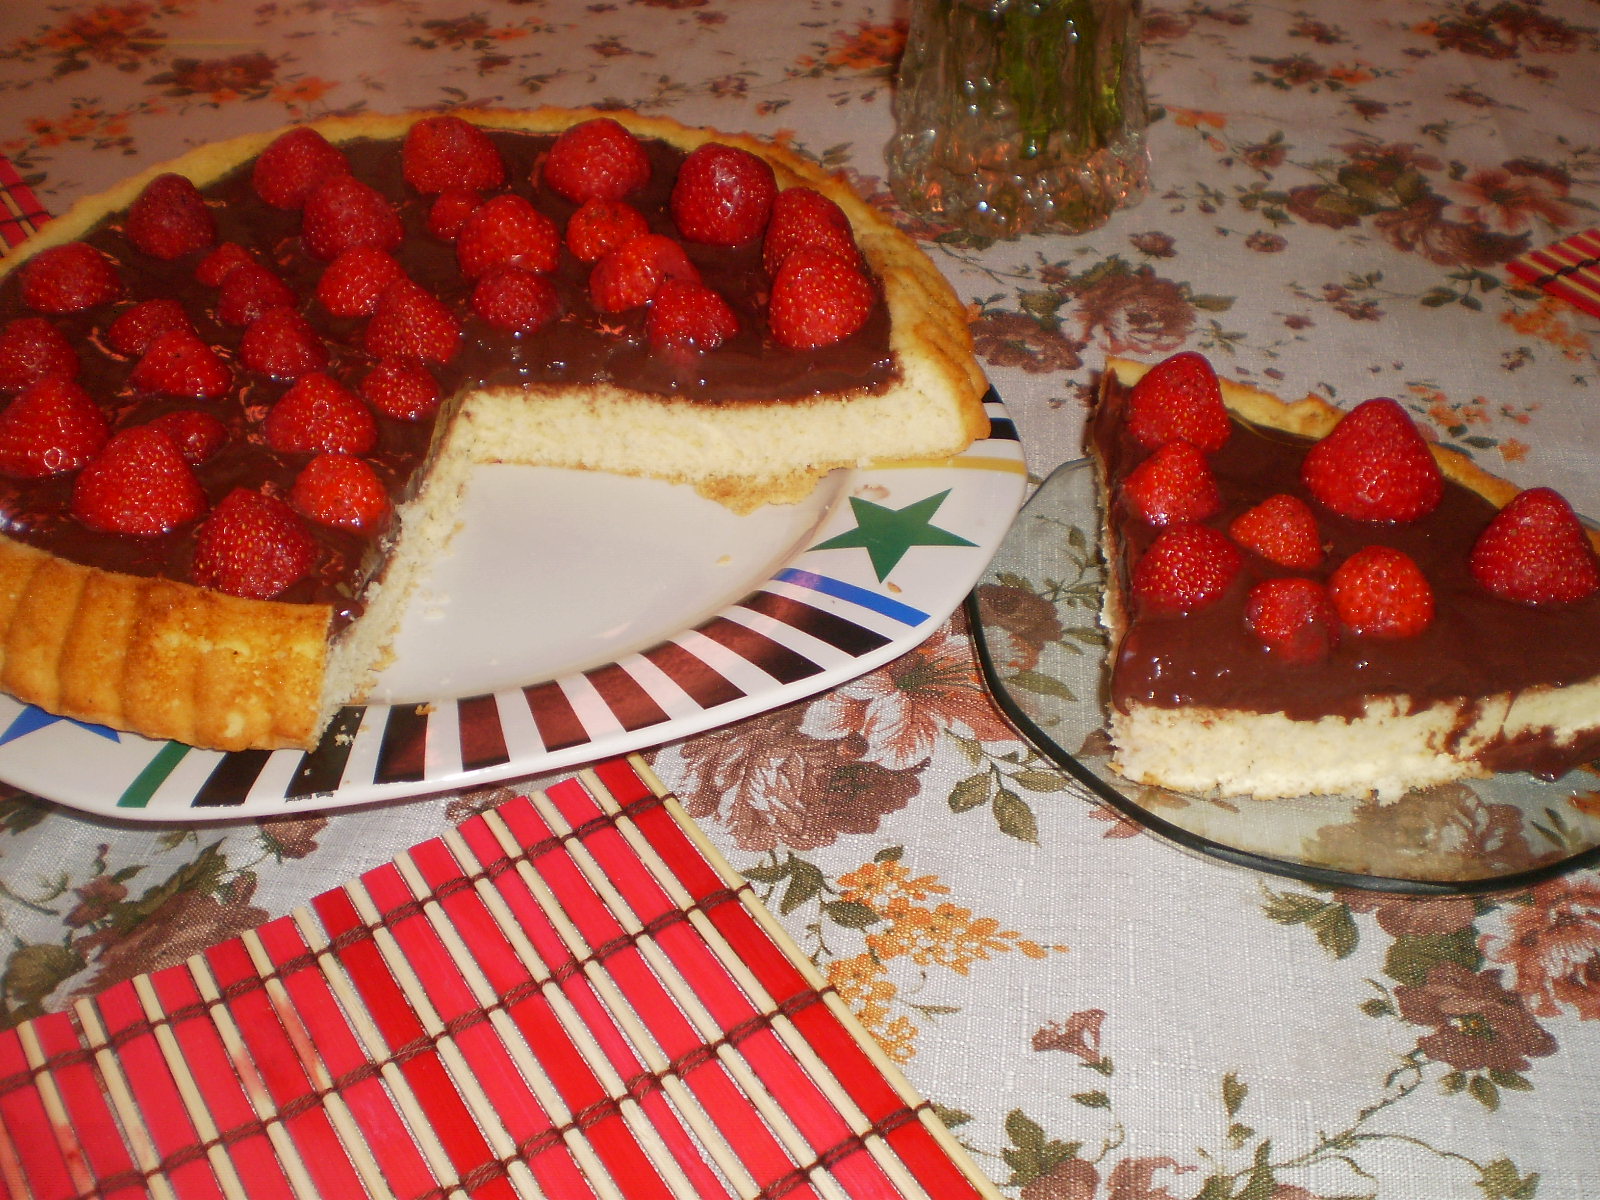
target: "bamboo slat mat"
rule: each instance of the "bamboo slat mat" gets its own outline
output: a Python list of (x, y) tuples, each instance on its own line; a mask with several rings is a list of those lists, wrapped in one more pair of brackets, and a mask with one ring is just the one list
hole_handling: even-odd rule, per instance
[(999, 1195), (725, 860), (710, 846), (642, 761), (613, 761), (539, 794), (515, 799), (247, 934), (0, 1035), (0, 1179), (18, 1200), (112, 1197), (391, 1197), (397, 1200), (527, 1196), (641, 1200), (736, 1197), (752, 1200), (997, 1200)]
[(1600, 317), (1600, 229), (1590, 229), (1569, 236), (1553, 244), (1527, 253), (1507, 264), (1508, 271), (1521, 280), (1567, 300), (1592, 315)]
[(38, 201), (32, 190), (8, 158), (0, 154), (0, 257), (9, 248), (18, 244), (48, 220), (48, 215)]

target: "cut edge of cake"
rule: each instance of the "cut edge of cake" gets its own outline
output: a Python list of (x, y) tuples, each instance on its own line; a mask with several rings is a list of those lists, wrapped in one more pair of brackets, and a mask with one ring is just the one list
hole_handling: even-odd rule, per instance
[[(1565, 687), (1535, 686), (1516, 693), (1442, 701), (1417, 709), (1391, 696), (1366, 696), (1361, 717), (1326, 716), (1314, 721), (1292, 719), (1284, 714), (1202, 706), (1176, 709), (1134, 702), (1125, 709), (1107, 703), (1112, 769), (1132, 783), (1196, 794), (1278, 800), (1320, 795), (1348, 795), (1392, 802), (1411, 790), (1494, 775), (1476, 756), (1491, 748), (1526, 737), (1548, 738), (1568, 746), (1600, 727), (1600, 678)], [(1316, 439), (1328, 434), (1344, 411), (1313, 395), (1290, 404), (1261, 389), (1219, 377), (1224, 403), (1235, 417), (1264, 427)], [(1108, 634), (1112, 659), (1129, 626), (1129, 611), (1109, 524), (1108, 492), (1102, 462), (1095, 455), (1106, 583), (1100, 619)], [(1448, 447), (1429, 445), (1444, 475), (1501, 508), (1521, 490)], [(1131, 388), (1152, 365), (1113, 356), (1106, 359), (1106, 377)], [(1590, 541), (1600, 549), (1600, 533), (1590, 530)], [(1588, 722), (1573, 716), (1592, 713)]]

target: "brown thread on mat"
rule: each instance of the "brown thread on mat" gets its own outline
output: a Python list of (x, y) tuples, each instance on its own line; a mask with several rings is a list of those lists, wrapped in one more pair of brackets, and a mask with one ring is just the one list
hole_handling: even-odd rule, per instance
[(76, 1014), (67, 1010), (80, 1046), (56, 1052), (42, 1064), (20, 1069), (0, 1078), (0, 1097), (30, 1084), (37, 1089), (39, 1077), (46, 1071), (93, 1064), (96, 1054), (103, 1050), (116, 1051), (132, 1039), (150, 1034), (159, 1026), (172, 1024), (208, 1015), (212, 1008), (229, 1000), (259, 989), (266, 980), (263, 976), (261, 980), (241, 980), (229, 985), (216, 1000), (201, 999), (177, 1007), (155, 1019), (142, 1016), (127, 1026), (109, 1035), (98, 1045), (89, 1046)]
[(808, 1007), (824, 1001), (826, 994), (834, 990), (832, 985), (826, 985), (823, 989), (798, 993), (779, 1004), (772, 1012), (755, 1014), (732, 1026), (719, 1037), (681, 1055), (669, 1065), (669, 1072), (681, 1076), (715, 1059), (721, 1048), (735, 1049), (761, 1031), (771, 1029), (778, 1018), (789, 1018)]
[[(566, 833), (551, 833), (523, 846), (516, 858), (531, 860), (557, 849), (565, 848), (566, 843), (573, 841), (581, 842), (592, 833), (617, 826), (619, 818), (633, 819), (635, 815), (664, 805), (667, 796), (651, 794), (618, 806), (618, 811), (614, 814), (603, 811), (570, 828)], [(544, 817), (536, 813), (542, 822)]]
[(730, 1027), (720, 1036), (684, 1053), (668, 1062), (665, 1068), (659, 1071), (639, 1071), (623, 1082), (627, 1093), (636, 1099), (662, 1089), (666, 1079), (670, 1077), (682, 1078), (689, 1072), (715, 1060), (721, 1048), (735, 1049), (744, 1041), (761, 1030), (771, 1028), (776, 1017), (787, 1017), (824, 1000), (825, 994), (834, 990), (831, 984), (821, 990), (799, 993), (785, 1000), (772, 1013), (757, 1013)]
[[(193, 1019), (208, 1018), (216, 1025), (214, 1010), (244, 995), (263, 991), (269, 982), (302, 969), (322, 970), (318, 959), (330, 953), (336, 956), (352, 944), (371, 939), (379, 926), (363, 923), (327, 940), (320, 950), (307, 949), (274, 964), (269, 971), (221, 985), (215, 998), (196, 1000), (163, 1012), (155, 1019), (144, 1016), (110, 1034), (97, 1045), (89, 1045), (76, 1014), (69, 1014), (79, 1046), (53, 1054), (47, 1061), (0, 1077), (0, 1096), (30, 1085), (36, 1092), (43, 1073), (86, 1064), (99, 1074), (96, 1056), (104, 1050), (116, 1057), (123, 1046), (137, 1038), (151, 1036), (160, 1025), (175, 1026)], [(369, 1060), (283, 1103), (269, 1119), (257, 1116), (165, 1154), (151, 1169), (129, 1168), (97, 1181), (94, 1195), (121, 1187), (138, 1186), (148, 1189), (149, 1181), (208, 1156), (213, 1148), (227, 1148), (252, 1136), (265, 1136), (270, 1125), (286, 1123), (325, 1103), (329, 1096), (378, 1075), (388, 1064), (400, 1065), (437, 1046), (438, 1037), (423, 1036), (401, 1046), (380, 1061)], [(475, 885), (479, 879), (492, 879), (515, 866), (516, 858), (502, 858), (473, 873), (452, 878), (432, 894), (440, 897)], [(491, 1010), (513, 1005), (542, 989), (542, 984), (531, 979), (511, 989), (470, 1021), (455, 1022), (463, 1029), (482, 1022)]]
[[(509, 1009), (543, 989), (544, 984), (531, 978), (510, 989), (483, 1008), (451, 1019), (438, 1034), (425, 1034), (396, 1047), (384, 1059), (362, 1063), (280, 1104), (271, 1118), (254, 1117), (168, 1153), (149, 1169), (129, 1168), (98, 1180), (95, 1193), (79, 1193), (76, 1200), (91, 1200), (96, 1194), (132, 1186), (146, 1187), (153, 1177), (168, 1174), (207, 1156), (213, 1148), (227, 1149), (253, 1136), (266, 1136), (271, 1125), (289, 1123), (354, 1085), (380, 1076), (386, 1066), (400, 1067), (420, 1054), (437, 1050), (439, 1043), (484, 1022), (492, 1011)], [(722, 1036), (674, 1059), (663, 1072), (641, 1072), (625, 1082), (625, 1094), (636, 1101), (661, 1088), (665, 1077), (682, 1074), (715, 1059), (719, 1047), (734, 1048), (781, 1016), (786, 1018), (822, 1000), (833, 985), (791, 996), (770, 1013), (759, 1013), (729, 1028)], [(618, 1100), (606, 1097), (587, 1105), (562, 1126), (554, 1126), (518, 1141), (514, 1156), (483, 1161), (461, 1176), (460, 1186), (470, 1191), (509, 1173), (510, 1164), (544, 1152), (563, 1142), (568, 1131), (583, 1134), (609, 1116), (621, 1114)], [(805, 1173), (837, 1160), (857, 1147), (836, 1148), (812, 1164), (782, 1177), (782, 1191), (769, 1191), (774, 1200), (804, 1183)], [(408, 1200), (442, 1200), (455, 1188), (441, 1185), (412, 1197)], [(886, 1133), (904, 1124), (904, 1120), (881, 1126)]]
[[(146, 1170), (128, 1169), (97, 1181), (97, 1193), (125, 1186), (146, 1185), (155, 1175), (165, 1175), (207, 1155), (215, 1148), (226, 1149), (253, 1136), (265, 1136), (271, 1126), (285, 1124), (324, 1104), (328, 1097), (381, 1074), (390, 1065), (400, 1067), (413, 1058), (437, 1048), (439, 1042), (456, 1027), (467, 1028), (486, 1019), (489, 1011), (514, 1005), (540, 989), (541, 985), (531, 979), (511, 989), (480, 1013), (467, 1014), (449, 1024), (437, 1035), (422, 1035), (401, 1045), (379, 1060), (369, 1060), (330, 1078), (327, 1084), (314, 1087), (275, 1106), (275, 1114), (267, 1118), (256, 1116), (219, 1131), (214, 1136), (178, 1148), (163, 1156), (155, 1166)], [(448, 1189), (436, 1190), (439, 1197), (446, 1196)], [(188, 1009), (200, 1009), (200, 1005), (188, 1005)]]
[(517, 1141), (510, 1154), (484, 1160), (458, 1175), (459, 1183), (448, 1187), (441, 1185), (410, 1195), (404, 1200), (444, 1200), (450, 1193), (459, 1189), (469, 1193), (509, 1175), (513, 1163), (528, 1161), (547, 1151), (563, 1144), (566, 1132), (584, 1132), (605, 1117), (620, 1112), (615, 1101), (608, 1099), (593, 1103), (573, 1116), (572, 1120), (561, 1126), (552, 1126)]
[[(426, 903), (447, 899), (463, 891), (474, 890), (479, 882), (490, 882), (513, 870), (523, 861), (533, 866), (533, 860), (557, 849), (565, 849), (568, 842), (581, 842), (592, 832), (609, 827), (614, 828), (616, 823), (612, 816), (603, 813), (585, 821), (564, 834), (551, 834), (523, 846), (517, 854), (500, 857), (473, 871), (454, 876), (432, 889), (429, 895), (423, 898), (409, 897), (388, 909), (380, 910), (381, 926), (366, 926), (372, 929), (424, 914)], [(645, 807), (637, 803), (629, 806), (630, 810)], [(656, 797), (646, 797), (658, 804)], [(356, 928), (346, 933), (357, 933)]]
[[(889, 1136), (903, 1127), (918, 1123), (923, 1112), (931, 1111), (931, 1104), (923, 1099), (914, 1106), (900, 1108), (815, 1157), (809, 1164), (796, 1166), (757, 1193), (757, 1200), (780, 1200), (807, 1184), (816, 1172), (828, 1170), (858, 1152), (870, 1153), (869, 1140), (874, 1138), (886, 1144)], [(604, 1097), (573, 1114), (571, 1120), (560, 1126), (552, 1126), (517, 1142), (513, 1156), (485, 1160), (460, 1176), (461, 1186), (469, 1191), (509, 1174), (510, 1163), (529, 1159), (563, 1143), (568, 1132), (584, 1134), (602, 1120), (621, 1114), (618, 1101)], [(708, 1046), (738, 1042), (780, 1015), (787, 1015), (822, 1000), (831, 986), (820, 991), (803, 993), (790, 998), (777, 1011), (744, 1020)], [(658, 1086), (667, 1073), (640, 1075), (629, 1085), (629, 1094), (638, 1100), (638, 1082), (644, 1078)], [(435, 1188), (407, 1200), (441, 1200), (447, 1192), (442, 1188)], [(675, 1059), (672, 1070), (692, 1057), (704, 1058), (703, 1049)]]
[(913, 1107), (901, 1107), (871, 1125), (863, 1133), (854, 1133), (844, 1141), (821, 1153), (809, 1165), (799, 1166), (775, 1180), (758, 1194), (755, 1200), (779, 1200), (807, 1184), (812, 1175), (823, 1170), (831, 1171), (834, 1166), (857, 1153), (865, 1152), (870, 1154), (869, 1139), (874, 1138), (886, 1143), (888, 1136), (904, 1126), (918, 1122), (922, 1112), (931, 1110), (931, 1103), (923, 1099)]
[[(272, 1125), (282, 1125), (327, 1102), (328, 1097), (436, 1049), (445, 1037), (455, 1037), (528, 998), (681, 921), (693, 914), (736, 899), (750, 887), (744, 882), (737, 887), (720, 889), (653, 918), (634, 934), (624, 934), (550, 969), (546, 980), (526, 979), (479, 1009), (451, 1018), (437, 1034), (425, 1034), (395, 1048), (382, 1060), (368, 1060), (282, 1103), (268, 1119), (256, 1116), (163, 1155), (151, 1169), (130, 1168), (97, 1180), (95, 1193), (80, 1194), (85, 1199), (118, 1187), (145, 1186), (157, 1175), (165, 1175), (253, 1136), (265, 1136)], [(273, 965), (268, 971), (219, 987), (217, 997), (190, 1002), (151, 1018), (143, 1016), (90, 1047), (75, 1015), (70, 1015), (80, 1046), (52, 1055), (46, 1062), (0, 1077), (0, 1097), (26, 1085), (36, 1088), (42, 1073), (83, 1064), (94, 1065), (100, 1051), (116, 1054), (128, 1041), (153, 1035), (157, 1027), (207, 1017), (215, 1024), (214, 1009), (306, 968), (325, 974), (319, 960), (368, 939), (390, 923), (425, 913), (425, 905), (492, 880), (525, 862), (616, 824), (615, 816), (600, 813), (563, 834), (550, 835), (475, 870), (447, 879), (423, 899), (412, 898), (381, 914), (379, 923), (364, 922), (328, 939), (320, 949), (305, 949)], [(481, 1163), (461, 1178), (464, 1186), (475, 1187), (507, 1173), (510, 1164), (562, 1142), (566, 1132), (582, 1133), (620, 1109), (618, 1100), (607, 1097), (588, 1105), (563, 1127), (553, 1127), (518, 1143), (515, 1158)], [(736, 1045), (786, 1009), (782, 1005), (775, 1013), (748, 1018), (712, 1043), (682, 1056), (668, 1069), (680, 1073), (714, 1056), (716, 1045)], [(651, 793), (619, 807), (620, 815), (630, 816), (662, 805), (666, 797)], [(414, 1200), (439, 1200), (456, 1186), (429, 1189)], [(785, 1002), (791, 1009), (815, 1002), (817, 994), (804, 993)], [(625, 1092), (637, 1100), (638, 1076)]]
[(93, 1063), (94, 1056), (103, 1049), (115, 1053), (131, 1040), (152, 1034), (156, 1028), (210, 1015), (214, 1007), (264, 988), (267, 983), (303, 969), (316, 969), (318, 955), (330, 951), (336, 952), (371, 935), (371, 929), (356, 927), (330, 939), (323, 951), (302, 951), (276, 964), (266, 973), (235, 981), (221, 988), (217, 999), (193, 1001), (163, 1012), (156, 1019), (143, 1016), (112, 1033), (97, 1045), (89, 1046), (75, 1012), (67, 1011), (81, 1045), (55, 1053), (45, 1063), (21, 1069), (0, 1077), (0, 1096), (30, 1085), (37, 1088), (38, 1077), (44, 1071)]
[[(460, 1175), (460, 1187), (468, 1192), (509, 1174), (511, 1163), (525, 1162), (564, 1143), (568, 1133), (585, 1134), (601, 1121), (622, 1115), (619, 1100), (606, 1096), (571, 1114), (571, 1119), (559, 1126), (555, 1125), (517, 1141), (510, 1155), (484, 1160)], [(407, 1198), (407, 1200), (441, 1200), (448, 1193), (442, 1188), (434, 1188)]]
[(591, 948), (590, 954), (580, 961), (585, 964), (592, 962), (598, 963), (624, 950), (635, 946), (647, 938), (656, 939), (663, 930), (687, 921), (694, 913), (706, 913), (710, 908), (736, 900), (742, 893), (750, 889), (747, 883), (732, 888), (724, 887), (693, 901), (686, 906), (669, 909), (642, 923), (636, 933), (625, 932)]
[(1556, 282), (1568, 276), (1578, 274), (1593, 267), (1600, 266), (1600, 257), (1588, 257), (1577, 261), (1565, 264), (1559, 268), (1538, 275), (1531, 281), (1537, 286), (1543, 287), (1551, 283)]

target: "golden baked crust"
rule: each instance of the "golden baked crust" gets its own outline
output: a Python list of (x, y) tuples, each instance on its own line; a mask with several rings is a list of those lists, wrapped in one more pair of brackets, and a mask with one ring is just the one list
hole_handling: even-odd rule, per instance
[(273, 748), (314, 744), (320, 722), (322, 677), (326, 643), (327, 610), (321, 606), (245, 600), (173, 581), (135, 577), (84, 566), (7, 539), (0, 539), (0, 687), (23, 701), (71, 718), (203, 746)]
[[(312, 748), (333, 709), (357, 696), (329, 693), (327, 641), (331, 612), (326, 605), (247, 601), (179, 582), (128, 576), (74, 563), (0, 536), (0, 689), (56, 714), (218, 750)], [(781, 188), (805, 184), (829, 195), (848, 214), (861, 250), (881, 284), (890, 313), (890, 341), (902, 371), (896, 405), (868, 395), (861, 402), (882, 407), (886, 423), (923, 413), (941, 436), (898, 453), (864, 455), (858, 447), (765, 473), (661, 471), (648, 462), (550, 462), (660, 476), (684, 482), (736, 510), (802, 498), (828, 470), (888, 459), (952, 455), (988, 431), (982, 400), (986, 385), (974, 359), (965, 314), (950, 287), (917, 246), (837, 178), (780, 145), (630, 113), (593, 110), (453, 110), (453, 114), (487, 127), (551, 134), (590, 117), (611, 116), (642, 137), (659, 138), (687, 151), (709, 140), (741, 146), (771, 162)], [(210, 144), (154, 166), (74, 206), (0, 261), (1, 278), (44, 249), (83, 237), (107, 216), (127, 208), (155, 176), (173, 171), (204, 187), (255, 157), (285, 130), (281, 128)], [(330, 141), (399, 138), (418, 120), (435, 112), (329, 118), (310, 123)], [(630, 406), (659, 415), (664, 403), (612, 388), (606, 398), (615, 420), (629, 421)], [(785, 402), (816, 430), (851, 397)], [(760, 420), (759, 405), (721, 404), (728, 427)], [(491, 441), (478, 436), (469, 451), (478, 459), (549, 460), (499, 453)], [(349, 690), (349, 671), (331, 685)]]

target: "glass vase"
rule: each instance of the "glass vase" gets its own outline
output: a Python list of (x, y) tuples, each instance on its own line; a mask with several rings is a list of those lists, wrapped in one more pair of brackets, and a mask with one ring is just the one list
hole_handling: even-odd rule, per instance
[(1145, 95), (1139, 60), (1140, 0), (911, 0), (909, 32), (894, 99), (895, 133), (887, 149), (890, 184), (901, 206), (914, 215), (991, 238), (1013, 238), (1029, 233), (1077, 233), (1102, 225), (1117, 208), (1136, 202), (1148, 186)]

